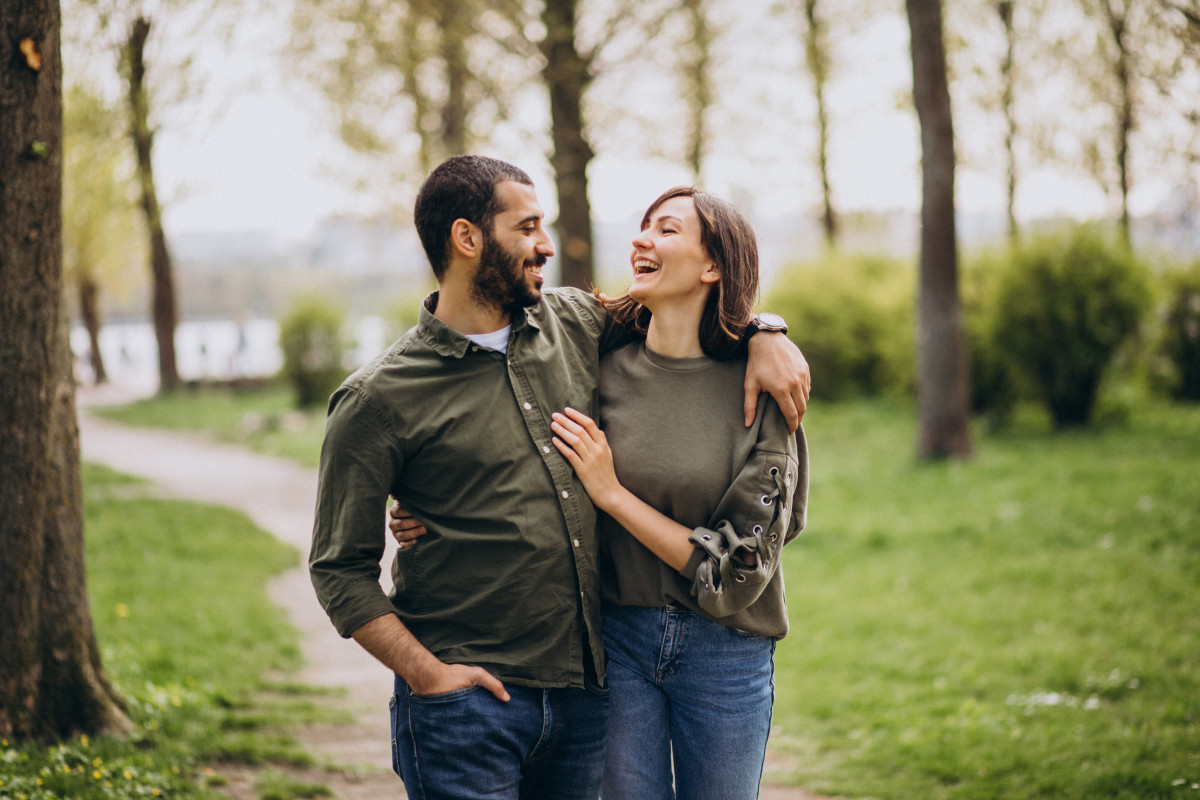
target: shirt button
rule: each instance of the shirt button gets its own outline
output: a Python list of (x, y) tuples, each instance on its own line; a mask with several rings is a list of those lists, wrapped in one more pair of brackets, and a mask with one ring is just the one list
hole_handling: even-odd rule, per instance
[(565, 499), (569, 498), (569, 491), (565, 490), (563, 490), (561, 494), (561, 496)]
[(548, 445), (544, 445), (542, 449), (544, 453), (550, 453), (551, 449), (552, 448)]
[(580, 541), (577, 539), (573, 539), (573, 544), (577, 549), (580, 545)]
[(479, 348), (478, 346), (473, 345), (470, 349), (474, 352), (478, 352)]
[(527, 402), (526, 401), (523, 405), (524, 409), (529, 410), (533, 407), (532, 406), (531, 403)]

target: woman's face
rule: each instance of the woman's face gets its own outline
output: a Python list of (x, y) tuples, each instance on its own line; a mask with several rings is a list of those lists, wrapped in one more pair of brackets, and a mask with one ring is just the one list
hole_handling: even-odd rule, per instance
[(672, 197), (653, 211), (648, 225), (633, 241), (631, 260), (634, 276), (628, 295), (653, 311), (663, 303), (705, 297), (720, 276), (712, 260), (701, 243), (701, 223), (696, 211), (694, 201), (689, 197)]

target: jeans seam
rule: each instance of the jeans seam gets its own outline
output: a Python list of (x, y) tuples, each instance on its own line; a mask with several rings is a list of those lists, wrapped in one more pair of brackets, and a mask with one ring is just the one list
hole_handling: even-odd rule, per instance
[(553, 725), (552, 720), (553, 716), (550, 708), (552, 704), (550, 695), (552, 690), (543, 688), (542, 707), (542, 728), (536, 741), (530, 751), (529, 756), (523, 763), (523, 767), (531, 766), (539, 762), (549, 755), (552, 748), (550, 740), (553, 736)]
[(418, 790), (423, 798), (425, 794), (417, 745), (416, 738), (414, 733), (412, 715), (412, 705), (410, 701), (406, 706), (408, 721), (408, 730), (412, 753), (413, 770), (414, 770)]

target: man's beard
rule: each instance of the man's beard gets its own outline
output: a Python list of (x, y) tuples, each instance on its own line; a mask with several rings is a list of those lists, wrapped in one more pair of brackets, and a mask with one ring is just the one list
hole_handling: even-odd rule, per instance
[(484, 305), (495, 305), (506, 311), (513, 311), (535, 305), (540, 301), (540, 290), (529, 285), (525, 278), (526, 267), (533, 265), (542, 266), (547, 260), (544, 255), (538, 254), (534, 261), (526, 262), (521, 255), (506, 251), (489, 233), (485, 233), (480, 263), (470, 291), (475, 300)]

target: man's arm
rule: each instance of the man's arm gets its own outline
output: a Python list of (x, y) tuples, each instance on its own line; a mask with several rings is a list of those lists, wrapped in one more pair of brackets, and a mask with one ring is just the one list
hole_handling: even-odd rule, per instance
[(376, 618), (356, 629), (351, 635), (368, 652), (404, 680), (415, 693), (423, 695), (434, 695), (478, 685), (493, 693), (499, 699), (507, 703), (510, 698), (502, 683), (495, 677), (480, 667), (444, 663), (423, 646), (395, 614), (387, 614)]
[(435, 694), (479, 684), (506, 701), (508, 696), (498, 679), (478, 667), (444, 664), (417, 640), (403, 624), (379, 584), (384, 545), (383, 532), (379, 530), (377, 510), (384, 505), (395, 474), (402, 462), (389, 432), (371, 410), (369, 401), (352, 388), (344, 387), (333, 396), (322, 449), (315, 524), (309, 562), (310, 572), (317, 595), (341, 635), (354, 638), (361, 646), (407, 682), (418, 694)]
[(748, 342), (748, 361), (745, 378), (744, 419), (746, 427), (752, 426), (755, 417), (759, 394), (764, 391), (770, 393), (777, 403), (787, 422), (790, 431), (794, 432), (798, 428), (806, 410), (811, 386), (811, 376), (808, 364), (798, 347), (784, 333), (763, 332), (753, 335)]

